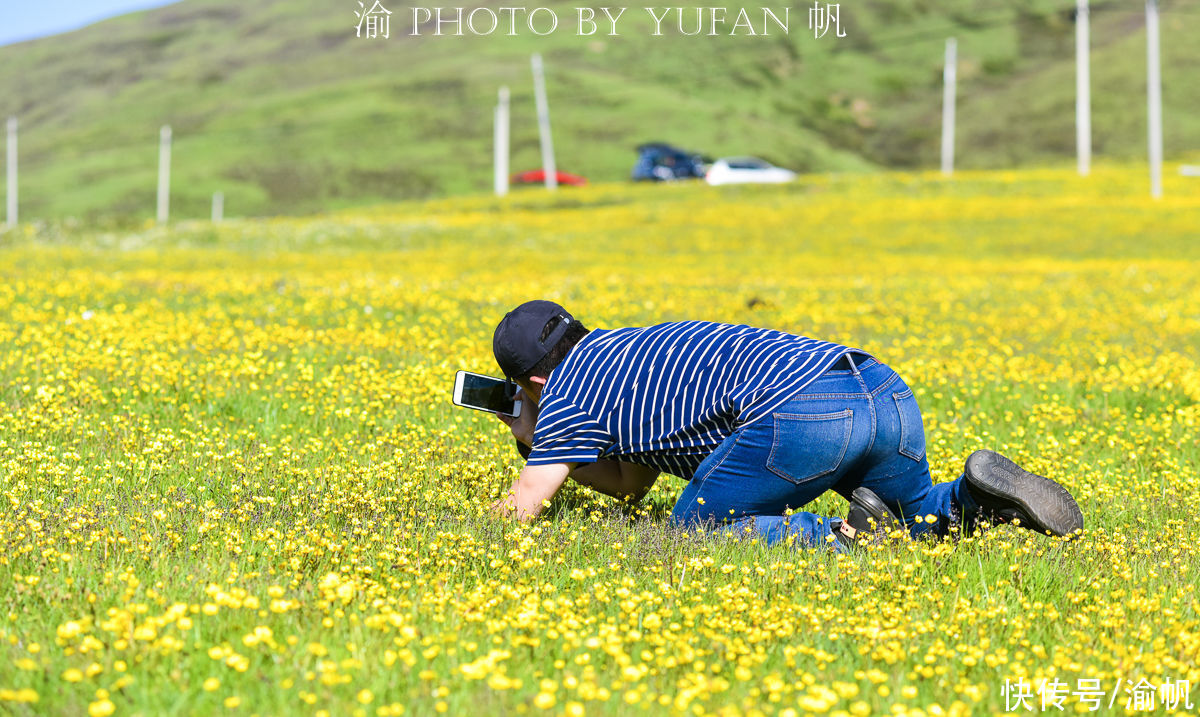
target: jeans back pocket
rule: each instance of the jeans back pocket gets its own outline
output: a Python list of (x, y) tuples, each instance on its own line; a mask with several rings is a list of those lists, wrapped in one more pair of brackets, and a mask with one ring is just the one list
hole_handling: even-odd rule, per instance
[(800, 484), (831, 473), (838, 470), (845, 456), (850, 439), (853, 420), (853, 410), (847, 409), (839, 412), (810, 415), (788, 414), (778, 413), (774, 415), (774, 436), (766, 467), (777, 475), (793, 483)]
[(899, 453), (915, 461), (920, 461), (925, 456), (926, 444), (922, 420), (915, 396), (910, 388), (905, 388), (904, 391), (892, 393), (899, 417), (900, 434), (899, 439)]

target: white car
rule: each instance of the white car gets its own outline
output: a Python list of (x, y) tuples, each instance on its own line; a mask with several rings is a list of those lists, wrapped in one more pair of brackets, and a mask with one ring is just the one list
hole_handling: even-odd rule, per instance
[(797, 176), (795, 172), (775, 166), (761, 159), (753, 157), (732, 157), (719, 159), (710, 166), (704, 179), (711, 185), (747, 183), (785, 183), (793, 181)]

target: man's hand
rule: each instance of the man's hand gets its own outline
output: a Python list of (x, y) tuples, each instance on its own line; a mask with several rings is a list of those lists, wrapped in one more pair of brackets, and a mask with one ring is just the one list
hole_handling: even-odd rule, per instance
[(525, 395), (522, 389), (518, 389), (514, 398), (515, 401), (520, 401), (521, 408), (519, 416), (515, 418), (499, 413), (495, 413), (499, 419), (509, 426), (516, 440), (526, 446), (532, 446), (534, 433), (538, 415), (537, 404)]

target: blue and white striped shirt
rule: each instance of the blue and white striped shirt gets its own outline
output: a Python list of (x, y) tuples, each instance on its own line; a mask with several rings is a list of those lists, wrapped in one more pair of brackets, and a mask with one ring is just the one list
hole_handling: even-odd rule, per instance
[(562, 363), (552, 371), (542, 391), (529, 464), (586, 463), (609, 457), (640, 464), (690, 479), (701, 462), (738, 428), (766, 417), (852, 349), (844, 346), (767, 329), (689, 320), (646, 327), (591, 331), (570, 351)]

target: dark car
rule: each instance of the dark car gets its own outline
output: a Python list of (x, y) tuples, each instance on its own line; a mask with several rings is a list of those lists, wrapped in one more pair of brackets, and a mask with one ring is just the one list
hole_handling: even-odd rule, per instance
[(643, 144), (637, 147), (639, 157), (632, 171), (632, 180), (663, 181), (704, 177), (708, 160), (700, 155), (686, 151), (665, 143), (654, 142)]

